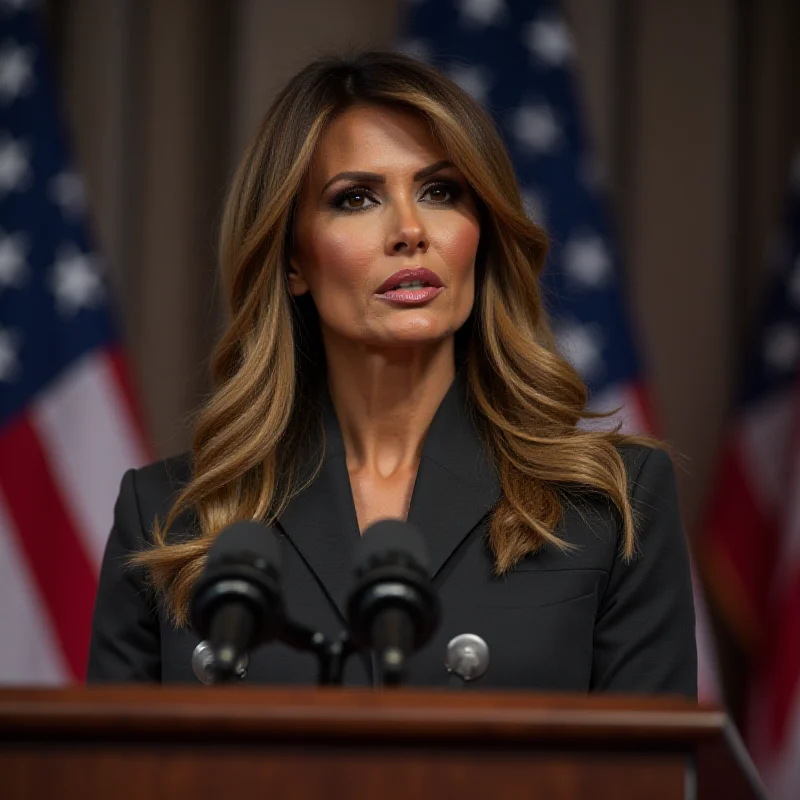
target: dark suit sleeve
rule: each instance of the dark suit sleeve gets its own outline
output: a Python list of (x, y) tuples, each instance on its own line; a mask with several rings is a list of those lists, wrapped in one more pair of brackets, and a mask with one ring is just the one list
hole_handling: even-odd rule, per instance
[(620, 554), (616, 556), (595, 625), (592, 690), (608, 692), (665, 693), (697, 697), (697, 662), (693, 595), (687, 544), (681, 521), (673, 465), (667, 454), (659, 450), (641, 450), (636, 460), (642, 464), (631, 494), (638, 534), (638, 550), (627, 565)]
[(127, 557), (141, 549), (146, 540), (136, 490), (136, 472), (130, 469), (123, 477), (120, 491), (115, 507), (114, 522), (106, 547), (102, 564), (93, 617), (87, 676), (87, 683), (146, 681), (161, 681), (161, 672), (159, 622), (152, 593), (147, 589), (143, 569), (127, 566)]

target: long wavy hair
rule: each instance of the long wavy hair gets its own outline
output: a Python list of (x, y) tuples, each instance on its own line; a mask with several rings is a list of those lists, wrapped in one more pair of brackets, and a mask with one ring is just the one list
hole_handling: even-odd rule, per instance
[[(428, 65), (394, 52), (366, 52), (348, 58), (326, 57), (307, 66), (288, 83), (267, 112), (234, 177), (228, 193), (220, 233), (219, 262), (231, 320), (212, 357), (213, 393), (196, 418), (191, 481), (181, 489), (166, 519), (154, 521), (153, 546), (135, 555), (132, 562), (146, 567), (175, 624), (186, 625), (191, 592), (215, 535), (233, 521), (255, 519), (273, 524), (291, 499), (317, 475), (324, 452), (308, 477), (296, 459), (308, 437), (321, 430), (319, 395), (325, 368), (318, 317), (309, 296), (291, 297), (287, 274), (295, 205), (318, 143), (330, 122), (353, 105), (395, 106), (420, 115), (471, 186), (480, 207), (481, 231), (476, 264), (476, 296), (471, 316), (456, 335), (456, 358), (465, 372), (469, 409), (502, 481), (502, 497), (491, 514), (489, 539), (498, 575), (547, 544), (568, 548), (556, 529), (566, 502), (583, 492), (604, 495), (614, 504), (623, 530), (621, 549), (627, 559), (635, 550), (635, 530), (626, 471), (618, 446), (629, 442), (660, 446), (654, 440), (580, 425), (581, 420), (603, 416), (586, 410), (587, 390), (578, 373), (558, 351), (541, 300), (540, 277), (548, 249), (547, 234), (526, 215), (510, 158), (491, 117), (462, 89)], [(197, 529), (189, 536), (167, 537), (180, 513), (195, 512)]]

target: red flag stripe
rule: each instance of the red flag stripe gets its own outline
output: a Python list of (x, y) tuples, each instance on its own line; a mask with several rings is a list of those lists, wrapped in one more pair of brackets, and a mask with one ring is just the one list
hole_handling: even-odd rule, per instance
[(25, 557), (48, 611), (62, 651), (74, 679), (83, 681), (85, 674), (92, 615), (97, 583), (92, 565), (48, 464), (48, 460), (34, 429), (27, 417), (22, 416), (0, 431), (0, 481), (6, 500), (8, 511), (17, 534), (21, 551)]
[(721, 614), (729, 630), (736, 638), (739, 645), (745, 652), (756, 653), (760, 622), (754, 614), (749, 597), (740, 580), (740, 575), (730, 559), (727, 549), (716, 541), (712, 543), (700, 539), (695, 545), (694, 549), (698, 571), (711, 603)]
[(716, 485), (719, 489), (712, 498), (705, 527), (706, 535), (701, 547), (700, 567), (704, 578), (731, 630), (743, 648), (751, 652), (758, 648), (766, 613), (770, 584), (780, 542), (780, 526), (778, 520), (763, 507), (756, 497), (743, 465), (738, 443), (729, 443), (724, 449)]
[[(776, 566), (773, 577), (777, 589), (771, 598), (768, 641), (764, 649), (764, 665), (758, 678), (763, 688), (767, 723), (767, 742), (773, 752), (780, 752), (787, 744), (787, 738), (800, 691), (800, 562), (796, 537), (800, 537), (800, 500), (790, 492), (787, 501), (783, 532), (784, 537), (781, 563)], [(795, 492), (800, 491), (800, 424), (794, 430), (795, 447), (793, 454), (793, 478), (790, 484)], [(800, 414), (800, 404), (796, 407)]]
[(787, 589), (777, 600), (774, 626), (770, 629), (774, 635), (766, 672), (761, 681), (766, 690), (766, 698), (768, 718), (768, 743), (773, 750), (778, 750), (784, 745), (791, 714), (794, 707), (794, 700), (800, 686), (800, 568), (798, 568), (791, 583)]
[(639, 408), (639, 412), (644, 424), (644, 428), (643, 432), (656, 436), (660, 435), (661, 425), (656, 413), (651, 391), (642, 381), (636, 381), (630, 388), (633, 400)]

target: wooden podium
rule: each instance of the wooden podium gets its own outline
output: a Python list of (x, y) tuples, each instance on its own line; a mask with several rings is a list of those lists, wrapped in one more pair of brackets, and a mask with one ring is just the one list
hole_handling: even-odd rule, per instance
[(765, 798), (745, 751), (726, 716), (716, 708), (671, 699), (402, 690), (200, 688), (130, 687), (55, 690), (0, 690), (0, 796), (4, 800), (58, 798), (132, 800), (230, 798), (327, 798), (385, 800), (416, 798), (545, 798), (553, 800), (644, 798), (648, 800)]

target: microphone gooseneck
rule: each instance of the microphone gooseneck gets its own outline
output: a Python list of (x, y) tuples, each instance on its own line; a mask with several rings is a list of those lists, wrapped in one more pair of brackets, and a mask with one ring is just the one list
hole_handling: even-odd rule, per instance
[(422, 537), (413, 525), (400, 520), (386, 519), (375, 523), (364, 532), (355, 555), (355, 586), (348, 599), (348, 619), (353, 639), (357, 646), (372, 649), (376, 657), (382, 685), (400, 685), (405, 678), (409, 658), (429, 641), (438, 626), (440, 614), (440, 603), (429, 576), (428, 562)]
[(191, 624), (202, 640), (207, 640), (211, 653), (207, 667), (213, 674), (216, 683), (234, 680), (242, 662), (250, 650), (275, 638), (283, 620), (280, 548), (274, 533), (263, 524), (256, 522), (237, 522), (222, 530), (210, 548), (204, 570), (194, 589), (190, 609)]

